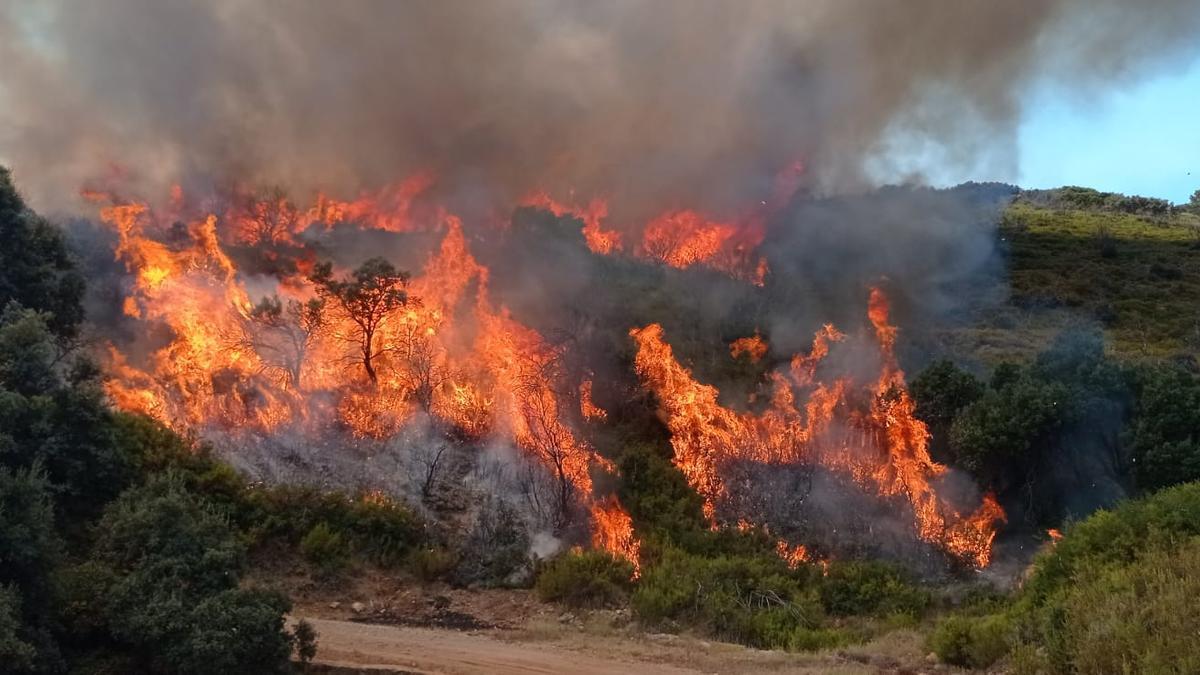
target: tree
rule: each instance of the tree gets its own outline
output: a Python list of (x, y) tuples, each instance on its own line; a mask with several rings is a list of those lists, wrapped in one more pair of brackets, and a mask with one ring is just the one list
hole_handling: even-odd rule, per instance
[(100, 605), (106, 608), (109, 632), (156, 672), (187, 674), (215, 673), (284, 672), (294, 639), (284, 628), (284, 615), (290, 608), (287, 599), (275, 593), (238, 587), (245, 559), (244, 545), (225, 520), (200, 498), (188, 491), (178, 477), (165, 474), (152, 477), (144, 486), (128, 490), (110, 506), (100, 524), (94, 556), (96, 562), (112, 572)]
[(342, 310), (355, 327), (353, 331), (346, 339), (356, 344), (360, 353), (359, 360), (373, 385), (378, 382), (374, 361), (383, 351), (376, 342), (377, 334), (382, 323), (391, 313), (411, 302), (407, 293), (409, 274), (398, 270), (387, 260), (377, 257), (366, 261), (348, 277), (337, 279), (332, 276), (332, 263), (319, 263), (309, 278), (315, 285), (320, 296), (332, 302)]
[(0, 466), (28, 468), (36, 464), (44, 469), (54, 494), (60, 498), (59, 507), (68, 528), (90, 519), (127, 484), (129, 477), (126, 462), (116, 446), (112, 416), (105, 402), (98, 369), (88, 361), (78, 360), (69, 369), (56, 361), (55, 341), (47, 314), (11, 305), (0, 316)]
[(1200, 189), (1193, 192), (1189, 200), (1188, 204), (1188, 208), (1195, 212), (1200, 213)]
[(1133, 458), (1134, 473), (1139, 487), (1142, 491), (1150, 491), (1176, 484), (1200, 479), (1200, 384), (1194, 376), (1179, 367), (1151, 368), (1140, 374), (1139, 390), (1132, 420), (1125, 433)]
[(47, 666), (59, 661), (58, 651), (51, 636), (54, 594), (51, 579), (51, 572), (61, 556), (62, 545), (55, 528), (53, 508), (48, 482), (39, 467), (35, 467), (13, 471), (0, 467), (0, 663), (7, 663), (16, 672), (24, 672), (23, 664), (31, 668), (36, 664)]
[(447, 364), (444, 350), (421, 322), (405, 321), (396, 334), (396, 345), (389, 350), (399, 361), (401, 367), (397, 369), (398, 379), (426, 413), (431, 411), (435, 392), (454, 378), (454, 372)]
[(276, 296), (265, 298), (252, 308), (244, 323), (240, 343), (254, 351), (268, 367), (282, 371), (293, 391), (300, 391), (302, 383), (302, 373), (310, 348), (325, 324), (325, 312), (326, 302), (324, 298), (316, 298), (303, 302), (292, 300), (284, 303)]
[(931, 451), (935, 459), (942, 461), (953, 460), (949, 455), (949, 431), (955, 417), (962, 409), (974, 402), (984, 393), (984, 385), (970, 373), (960, 369), (950, 360), (941, 360), (931, 365), (919, 374), (911, 383), (910, 390), (916, 405), (916, 416), (927, 424), (931, 435)]
[(1027, 375), (999, 389), (989, 390), (976, 401), (962, 410), (951, 426), (951, 445), (958, 465), (971, 473), (985, 485), (1008, 487), (1007, 481), (1020, 480), (1021, 474), (1035, 467), (1039, 456), (1065, 422), (1069, 409), (1068, 389), (1059, 383), (1048, 383)]
[(14, 301), (29, 309), (45, 312), (52, 332), (63, 341), (76, 336), (84, 315), (82, 303), (85, 287), (84, 279), (77, 270), (62, 232), (28, 208), (16, 190), (8, 169), (0, 166), (0, 310)]
[(243, 208), (243, 216), (238, 220), (240, 237), (249, 245), (270, 245), (288, 241), (299, 224), (299, 213), (291, 203), (283, 189), (277, 186), (262, 190), (259, 194), (248, 197)]

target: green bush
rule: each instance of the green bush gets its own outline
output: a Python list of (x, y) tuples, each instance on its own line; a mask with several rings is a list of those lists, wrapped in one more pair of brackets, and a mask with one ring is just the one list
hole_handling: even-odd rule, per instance
[(349, 561), (349, 556), (346, 543), (342, 536), (331, 528), (327, 523), (321, 522), (312, 528), (302, 539), (300, 543), (300, 550), (306, 561), (310, 563), (321, 575), (329, 576), (337, 574), (344, 570)]
[(1014, 629), (1010, 619), (1002, 614), (980, 617), (971, 617), (952, 615), (938, 623), (928, 640), (928, 647), (944, 662), (970, 668), (987, 668), (1007, 653), (1014, 637)]
[(1015, 601), (1007, 607), (994, 605), (995, 614), (971, 617), (956, 614), (940, 623), (930, 637), (930, 648), (948, 663), (984, 668), (1010, 648), (1009, 666), (1014, 673), (1173, 673), (1200, 672), (1200, 649), (1195, 648), (1200, 622), (1200, 605), (1194, 601), (1200, 591), (1200, 482), (1167, 489), (1146, 498), (1128, 501), (1109, 511), (1100, 511), (1070, 528), (1059, 542), (1036, 560), (1031, 574)]
[(824, 615), (816, 588), (819, 573), (807, 568), (792, 570), (774, 554), (706, 557), (686, 553), (674, 548), (665, 550), (657, 564), (645, 569), (632, 597), (632, 607), (640, 619), (651, 624), (682, 624), (696, 627), (716, 637), (762, 648), (788, 648), (797, 630), (819, 629)]
[(411, 552), (408, 559), (409, 568), (417, 578), (427, 582), (447, 578), (453, 571), (458, 562), (458, 558), (453, 552), (441, 547), (415, 549)]
[(280, 485), (276, 486), (252, 486), (246, 489), (236, 505), (232, 517), (247, 530), (255, 541), (280, 540), (295, 545), (322, 522), (344, 537), (353, 551), (379, 564), (391, 566), (402, 563), (410, 550), (426, 540), (424, 523), (404, 505), (377, 495), (349, 496), (343, 493), (323, 491), (309, 486)]
[(912, 584), (901, 570), (887, 563), (871, 561), (867, 562), (854, 561), (842, 563), (832, 563), (821, 584), (820, 593), (821, 600), (827, 612), (838, 616), (869, 614), (879, 615), (902, 614), (919, 616), (930, 604), (930, 596), (928, 592)]
[(1063, 539), (1048, 553), (1036, 560), (1033, 573), (1024, 588), (1026, 598), (1036, 604), (1044, 603), (1050, 596), (1076, 582), (1084, 568), (1133, 562), (1143, 550), (1156, 548), (1169, 550), (1200, 534), (1200, 483), (1190, 483), (1163, 490), (1149, 497), (1125, 502), (1113, 510), (1101, 510), (1071, 528)]
[(575, 607), (605, 607), (618, 605), (626, 599), (632, 586), (631, 581), (634, 571), (633, 564), (602, 551), (588, 551), (579, 553), (569, 553), (556, 557), (543, 566), (535, 581), (535, 588), (541, 600), (558, 602)]
[(244, 545), (222, 515), (186, 489), (180, 477), (168, 474), (151, 479), (146, 485), (123, 493), (106, 511), (98, 527), (94, 564), (109, 568), (91, 588), (104, 595), (89, 604), (103, 608), (105, 625), (115, 644), (146, 664), (145, 671), (172, 673), (208, 673), (283, 672), (292, 648), (292, 636), (284, 630), (284, 616), (291, 604), (279, 594), (238, 587), (245, 558)]
[(1071, 588), (1062, 601), (1062, 636), (1047, 642), (1061, 648), (1061, 653), (1052, 653), (1052, 663), (1068, 663), (1079, 675), (1099, 675), (1118, 672), (1156, 673), (1200, 673), (1200, 578), (1200, 538), (1193, 538), (1189, 543), (1173, 551), (1155, 550), (1143, 554), (1136, 562), (1083, 575), (1079, 584)]

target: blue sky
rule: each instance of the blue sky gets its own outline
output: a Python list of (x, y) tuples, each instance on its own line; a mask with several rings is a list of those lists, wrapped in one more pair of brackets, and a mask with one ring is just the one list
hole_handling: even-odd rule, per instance
[(1192, 192), (1200, 188), (1200, 58), (1186, 67), (1089, 100), (1066, 99), (1049, 90), (1035, 92), (1028, 97), (1019, 134), (1019, 175), (1017, 181), (1022, 187), (1053, 187), (1069, 183), (1103, 190), (1165, 198), (1175, 202), (1187, 201)]

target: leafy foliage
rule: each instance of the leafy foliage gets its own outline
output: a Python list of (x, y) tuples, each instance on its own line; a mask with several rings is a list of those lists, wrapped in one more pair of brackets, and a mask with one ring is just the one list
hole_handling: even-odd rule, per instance
[(166, 474), (122, 495), (107, 511), (100, 524), (96, 550), (96, 561), (112, 570), (112, 584), (102, 590), (108, 628), (113, 636), (158, 671), (174, 673), (205, 673), (278, 672), (284, 669), (292, 648), (291, 638), (283, 629), (283, 615), (290, 607), (286, 599), (274, 593), (237, 588), (245, 556), (244, 546), (225, 522), (212, 508), (187, 491), (179, 479)]
[(1112, 510), (1102, 510), (1069, 529), (1058, 543), (1038, 557), (1031, 574), (1012, 604), (982, 616), (951, 616), (941, 622), (930, 637), (930, 647), (946, 662), (984, 668), (1009, 651), (1013, 673), (1194, 672), (1200, 664), (1200, 653), (1195, 648), (1195, 632), (1200, 623), (1195, 597), (1200, 588), (1200, 483), (1189, 483), (1160, 491), (1150, 497), (1126, 502)]
[(0, 654), (7, 652), (15, 663), (25, 667), (12, 666), (19, 672), (36, 664), (47, 666), (60, 662), (52, 635), (54, 620), (51, 610), (54, 598), (53, 581), (50, 572), (61, 558), (62, 544), (57, 534), (48, 483), (36, 467), (14, 471), (0, 467)]
[(375, 340), (375, 336), (383, 320), (393, 312), (409, 303), (407, 289), (409, 274), (398, 270), (384, 258), (375, 257), (366, 261), (348, 277), (339, 279), (332, 276), (332, 263), (319, 263), (310, 277), (322, 299), (337, 305), (357, 327), (357, 333), (351, 338), (357, 345), (361, 354), (360, 362), (372, 384), (378, 379), (373, 360), (381, 354)]
[(634, 569), (631, 563), (602, 551), (588, 551), (561, 555), (546, 563), (537, 576), (535, 587), (542, 601), (553, 601), (576, 607), (602, 607), (617, 605), (626, 598), (631, 588)]
[(300, 542), (300, 549), (306, 560), (316, 568), (322, 575), (329, 576), (335, 575), (344, 569), (348, 562), (348, 557), (347, 545), (340, 534), (331, 529), (327, 523), (321, 521), (309, 531)]
[(51, 331), (58, 338), (66, 340), (76, 336), (84, 315), (82, 304), (85, 287), (84, 279), (76, 268), (61, 231), (29, 209), (17, 192), (8, 168), (0, 167), (0, 311), (12, 304), (45, 313)]
[(1002, 615), (975, 617), (952, 615), (939, 623), (928, 639), (929, 647), (942, 661), (955, 665), (972, 668), (987, 668), (1009, 652), (1014, 630), (1009, 619)]
[(1200, 480), (1200, 383), (1194, 375), (1177, 366), (1148, 368), (1142, 371), (1137, 379), (1138, 397), (1132, 420), (1126, 432), (1138, 485), (1144, 490), (1153, 490), (1183, 482)]
[(821, 628), (824, 615), (817, 590), (810, 582), (813, 572), (806, 569), (792, 571), (776, 556), (729, 556), (705, 557), (690, 555), (677, 549), (668, 549), (657, 564), (645, 570), (632, 597), (632, 608), (643, 621), (653, 625), (674, 622), (698, 627), (714, 636), (762, 648), (787, 648), (797, 631)]

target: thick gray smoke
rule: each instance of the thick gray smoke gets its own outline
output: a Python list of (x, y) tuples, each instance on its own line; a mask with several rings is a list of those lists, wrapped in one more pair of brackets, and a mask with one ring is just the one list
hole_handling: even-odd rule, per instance
[(1200, 4), (1190, 0), (1030, 0), (1000, 3), (993, 0), (792, 0), (522, 1), (357, 2), (202, 0), (108, 0), (101, 2), (10, 0), (0, 11), (0, 161), (13, 165), (36, 207), (62, 206), (62, 197), (117, 164), (152, 182), (240, 180), (349, 191), (371, 186), (421, 167), (438, 170), (444, 195), (488, 208), (537, 188), (619, 196), (617, 207), (636, 211), (679, 204), (717, 209), (762, 192), (776, 169), (803, 159), (813, 187), (825, 193), (860, 186), (868, 160), (904, 171), (904, 144), (936, 145), (940, 164), (1013, 177), (1013, 133), (1023, 90), (1039, 78), (1088, 94), (1179, 61), (1200, 44)]

